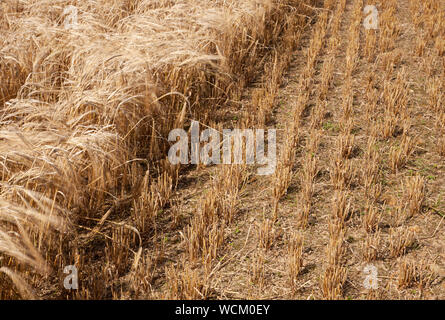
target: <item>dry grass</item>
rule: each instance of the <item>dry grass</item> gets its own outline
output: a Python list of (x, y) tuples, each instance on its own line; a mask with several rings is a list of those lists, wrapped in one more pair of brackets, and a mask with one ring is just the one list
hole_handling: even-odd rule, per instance
[[(66, 1), (4, 0), (0, 9), (0, 299), (315, 299), (433, 298), (443, 295), (443, 199), (445, 140), (444, 76), (445, 20), (443, 1), (349, 0), (206, 0)], [(277, 165), (273, 176), (255, 176), (256, 167), (242, 164), (218, 165), (172, 165), (168, 160), (168, 133), (174, 128), (183, 128), (191, 134), (191, 119), (206, 128), (277, 129)], [(63, 289), (64, 266), (75, 265), (79, 271), (79, 291)], [(363, 26), (365, 5), (374, 4), (379, 11), (379, 29), (367, 31)], [(378, 266), (379, 289), (363, 288), (363, 264)], [(64, 10), (69, 5), (76, 6), (78, 23), (66, 28), (66, 21), (76, 19)]]
[[(205, 122), (216, 118), (220, 107), (240, 98), (244, 88), (254, 79), (271, 47), (278, 46), (285, 29), (300, 23), (298, 18), (289, 16), (290, 10), (300, 10), (300, 1), (109, 1), (96, 1), (88, 4), (80, 1), (8, 1), (2, 3), (0, 66), (1, 149), (2, 177), (0, 192), (2, 205), (1, 254), (10, 257), (7, 268), (34, 270), (43, 275), (52, 267), (58, 269), (64, 265), (74, 263), (71, 252), (78, 252), (77, 234), (83, 230), (92, 230), (85, 241), (91, 241), (96, 234), (103, 234), (108, 241), (105, 258), (117, 268), (119, 277), (126, 273), (135, 247), (139, 245), (132, 235), (121, 234), (121, 227), (109, 223), (107, 219), (119, 214), (122, 225), (134, 226), (142, 235), (156, 232), (162, 210), (169, 205), (171, 193), (178, 176), (178, 169), (162, 165), (168, 146), (164, 139), (171, 129), (183, 125), (190, 117)], [(198, 244), (190, 249), (190, 256), (199, 248), (211, 256), (215, 255), (215, 245), (204, 245), (208, 225), (201, 231), (206, 218), (198, 218), (190, 229)], [(65, 9), (70, 4), (78, 8), (78, 25), (64, 29)], [(2, 287), (2, 298), (14, 297), (14, 289), (6, 282)], [(230, 223), (235, 204), (221, 209)], [(52, 233), (51, 228), (66, 232), (62, 238)], [(289, 32), (287, 41), (294, 41)], [(228, 197), (236, 202), (235, 194)], [(18, 276), (10, 277), (17, 283)]]

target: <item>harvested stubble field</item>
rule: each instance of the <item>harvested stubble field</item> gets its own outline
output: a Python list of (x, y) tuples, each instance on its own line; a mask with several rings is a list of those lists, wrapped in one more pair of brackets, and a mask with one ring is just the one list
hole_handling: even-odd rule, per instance
[[(0, 299), (440, 299), (445, 297), (445, 55), (445, 1), (441, 0), (99, 0), (2, 0), (0, 10)], [(246, 165), (172, 165), (167, 159), (169, 132), (175, 128), (189, 129), (192, 119), (220, 131), (224, 128), (277, 129), (278, 159), (274, 175), (258, 176), (254, 167)], [(73, 265), (79, 270), (79, 289), (64, 289), (65, 267)], [(364, 7), (374, 5), (378, 12), (378, 29), (364, 29)], [(363, 283), (370, 277), (375, 269), (375, 283)], [(75, 6), (76, 15), (66, 7)]]

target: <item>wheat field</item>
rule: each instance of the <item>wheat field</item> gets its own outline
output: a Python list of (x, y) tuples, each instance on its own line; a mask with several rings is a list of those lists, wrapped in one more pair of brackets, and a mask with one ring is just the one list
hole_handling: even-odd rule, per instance
[[(445, 0), (174, 0), (2, 0), (0, 10), (0, 299), (444, 299), (445, 293)], [(207, 128), (277, 129), (277, 165), (273, 175), (255, 175), (256, 167), (246, 164), (171, 164), (169, 132), (180, 127), (190, 133), (192, 120)], [(67, 265), (78, 269), (78, 288), (64, 287)], [(378, 17), (377, 28), (366, 28), (372, 9)]]

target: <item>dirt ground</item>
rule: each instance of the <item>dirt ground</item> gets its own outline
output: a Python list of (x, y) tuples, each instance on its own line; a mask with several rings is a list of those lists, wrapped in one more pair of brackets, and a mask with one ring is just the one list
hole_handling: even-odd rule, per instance
[[(436, 125), (437, 116), (429, 106), (428, 85), (432, 78), (444, 79), (444, 56), (438, 56), (432, 43), (427, 44), (424, 52), (420, 57), (416, 52), (416, 41), (425, 31), (414, 25), (410, 11), (410, 1), (395, 1), (394, 19), (398, 31), (392, 48), (385, 50), (376, 49), (375, 58), (368, 59), (365, 50), (368, 31), (360, 25), (356, 67), (352, 74), (352, 111), (351, 116), (353, 140), (349, 171), (351, 179), (345, 190), (350, 207), (342, 243), (342, 252), (339, 263), (346, 272), (346, 278), (337, 297), (347, 299), (443, 299), (445, 295), (445, 224), (444, 220), (445, 162), (436, 147), (443, 133)], [(333, 11), (329, 11), (328, 25), (324, 43), (316, 59), (308, 103), (300, 122), (298, 143), (290, 183), (286, 193), (279, 201), (277, 219), (273, 220), (273, 178), (250, 174), (240, 189), (240, 204), (234, 221), (225, 228), (226, 239), (218, 261), (206, 282), (208, 298), (215, 299), (323, 299), (328, 297), (322, 283), (327, 280), (328, 254), (330, 247), (330, 220), (336, 188), (331, 178), (334, 169), (332, 160), (338, 148), (338, 139), (342, 135), (343, 105), (345, 99), (346, 65), (347, 48), (354, 17), (354, 1), (346, 1), (337, 36), (339, 43), (333, 53), (328, 47), (332, 35), (331, 28)], [(407, 133), (395, 133), (386, 138), (377, 137), (373, 143), (377, 151), (378, 166), (377, 183), (381, 188), (380, 195), (373, 201), (363, 185), (363, 173), (369, 159), (366, 154), (367, 146), (376, 127), (378, 115), (373, 119), (367, 116), (368, 97), (366, 88), (371, 80), (377, 94), (377, 109), (382, 107), (385, 82), (393, 83), (401, 70), (406, 71), (406, 108), (408, 116), (402, 120), (401, 124), (409, 122)], [(279, 89), (268, 128), (277, 128), (280, 152), (286, 138), (285, 130), (292, 121), (292, 114), (301, 95), (300, 79), (307, 61), (308, 50), (315, 28), (308, 26), (301, 40), (299, 48), (293, 54), (291, 64)], [(208, 189), (219, 167), (211, 167), (192, 171), (182, 177), (177, 196), (181, 214), (186, 220), (196, 212), (196, 206)], [(299, 223), (304, 168), (310, 142), (314, 135), (312, 123), (321, 107), (321, 124), (315, 131), (319, 138), (319, 145), (314, 155), (318, 167), (313, 182), (313, 193), (307, 228), (300, 228)], [(404, 179), (417, 176), (424, 181), (424, 199), (420, 208), (413, 216), (402, 220), (396, 218), (398, 210), (406, 210), (403, 196), (408, 187)], [(298, 230), (304, 238), (301, 270), (293, 284), (289, 284), (289, 238)], [(166, 228), (165, 258), (169, 263), (180, 265), (187, 256), (178, 254), (185, 251), (181, 230), (170, 231)], [(403, 164), (395, 172), (391, 168), (391, 149), (402, 144), (405, 134), (416, 141)], [(322, 69), (329, 57), (333, 57), (332, 83), (324, 99), (317, 101), (322, 80)], [(378, 231), (367, 232), (363, 225), (364, 218), (369, 212), (370, 202), (379, 216)], [(369, 290), (363, 285), (367, 275), (363, 269), (370, 264), (377, 269), (378, 289)], [(154, 292), (161, 295), (168, 285), (162, 277), (154, 284)], [(395, 61), (389, 70), (382, 66), (386, 57), (392, 57)], [(368, 246), (375, 248), (375, 256), (369, 259), (365, 258)], [(264, 247), (264, 227), (270, 238), (270, 246)], [(406, 246), (397, 253), (395, 241), (404, 242)], [(377, 4), (381, 19), (385, 7)], [(240, 110), (231, 113), (227, 118), (236, 117)], [(375, 242), (367, 243), (373, 235)], [(197, 270), (203, 267), (198, 263)]]

